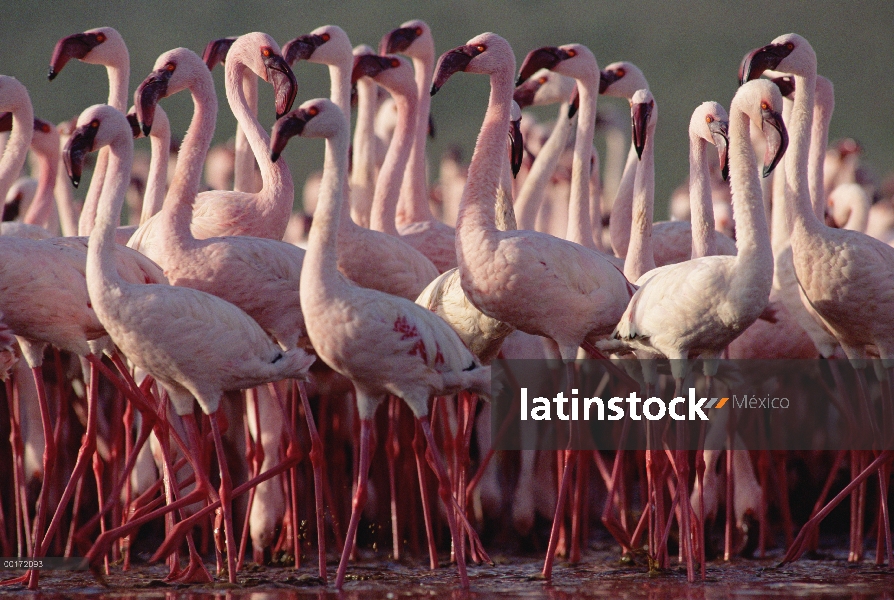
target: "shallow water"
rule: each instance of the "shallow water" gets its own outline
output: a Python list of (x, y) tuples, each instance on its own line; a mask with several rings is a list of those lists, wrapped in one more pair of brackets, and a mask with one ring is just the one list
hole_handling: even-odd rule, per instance
[[(20, 587), (0, 588), (0, 596), (26, 595), (34, 599), (72, 598), (82, 600), (122, 599), (209, 600), (302, 600), (313, 598), (393, 600), (401, 598), (484, 598), (491, 597), (562, 600), (581, 597), (596, 598), (667, 600), (682, 598), (697, 600), (728, 598), (886, 598), (894, 600), (894, 570), (875, 566), (870, 559), (856, 565), (847, 563), (841, 555), (821, 560), (802, 560), (778, 569), (772, 559), (709, 563), (706, 582), (687, 584), (684, 567), (675, 566), (667, 572), (649, 574), (643, 565), (621, 566), (616, 555), (609, 551), (590, 551), (578, 566), (556, 563), (552, 584), (538, 577), (543, 559), (493, 556), (496, 565), (469, 566), (471, 590), (465, 593), (457, 589), (457, 577), (454, 567), (442, 567), (436, 571), (368, 558), (350, 566), (344, 592), (338, 593), (332, 585), (324, 586), (316, 576), (314, 566), (305, 564), (301, 569), (250, 567), (240, 572), (239, 584), (219, 583), (191, 586), (166, 584), (162, 580), (168, 570), (162, 565), (140, 565), (125, 573), (113, 566), (104, 587), (88, 572), (44, 571), (41, 576), (41, 590), (33, 594)], [(334, 578), (336, 562), (329, 563), (329, 577)], [(0, 573), (1, 578), (12, 573)]]

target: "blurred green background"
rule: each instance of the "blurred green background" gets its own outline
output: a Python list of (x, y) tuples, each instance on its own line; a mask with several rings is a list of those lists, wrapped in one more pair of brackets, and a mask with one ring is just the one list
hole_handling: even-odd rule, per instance
[[(0, 19), (0, 73), (15, 76), (29, 88), (37, 116), (56, 122), (70, 118), (91, 104), (106, 101), (108, 89), (104, 69), (72, 61), (52, 84), (45, 79), (50, 57), (57, 38), (101, 25), (118, 28), (129, 47), (131, 59), (131, 92), (150, 71), (158, 54), (182, 45), (201, 53), (208, 40), (258, 30), (269, 33), (282, 44), (323, 24), (337, 24), (346, 30), (353, 44), (366, 43), (376, 47), (381, 36), (408, 19), (421, 18), (430, 23), (439, 54), (484, 31), (496, 31), (512, 43), (519, 64), (528, 51), (541, 45), (580, 42), (591, 48), (602, 66), (618, 60), (631, 60), (645, 72), (660, 109), (656, 148), (656, 220), (665, 218), (667, 197), (687, 174), (687, 129), (691, 111), (704, 100), (715, 100), (727, 106), (736, 88), (736, 70), (745, 52), (791, 30), (808, 38), (818, 54), (819, 71), (835, 83), (836, 103), (830, 137), (855, 137), (865, 148), (864, 158), (881, 178), (894, 166), (894, 4), (891, 0), (783, 2), (714, 2), (690, 0), (666, 2), (497, 1), (477, 2), (462, 0), (434, 3), (400, 0), (311, 2), (295, 0), (229, 2), (180, 0), (76, 2), (46, 1), (5, 2)], [(487, 79), (480, 76), (456, 76), (433, 100), (432, 111), (438, 134), (428, 147), (434, 173), (437, 158), (449, 144), (459, 144), (469, 158), (487, 101)], [(296, 196), (308, 172), (322, 165), (322, 143), (304, 140), (285, 151), (296, 179)], [(296, 105), (312, 97), (328, 96), (328, 76), (324, 66), (301, 63), (294, 69), (300, 86)], [(183, 136), (191, 114), (191, 102), (185, 93), (164, 101), (176, 135)], [(222, 141), (234, 134), (235, 122), (224, 97), (222, 69), (214, 70), (221, 105), (215, 140)], [(269, 129), (274, 117), (270, 86), (261, 85), (261, 122)]]

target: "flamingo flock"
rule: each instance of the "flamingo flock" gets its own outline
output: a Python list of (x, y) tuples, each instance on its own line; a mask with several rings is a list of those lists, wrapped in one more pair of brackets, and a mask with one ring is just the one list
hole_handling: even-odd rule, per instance
[[(0, 492), (0, 553), (8, 557), (80, 556), (100, 580), (131, 564), (133, 546), (153, 544), (151, 561), (166, 561), (172, 583), (238, 582), (249, 540), (258, 565), (286, 555), (296, 569), (313, 546), (320, 583), (329, 583), (328, 562), (338, 557), (334, 586), (343, 588), (351, 565), (377, 535), (361, 525), (388, 514), (392, 558), (427, 553), (430, 569), (438, 568), (448, 547), (462, 588), (470, 588), (497, 529), (510, 530), (524, 545), (546, 548), (542, 576), (549, 581), (557, 556), (579, 563), (594, 514), (628, 557), (645, 547), (651, 569), (670, 569), (672, 530), (690, 583), (706, 577), (712, 524), (724, 504), (724, 560), (758, 546), (762, 557), (781, 532), (787, 563), (816, 546), (819, 523), (850, 496), (850, 562), (864, 559), (867, 530), (876, 540), (876, 564), (894, 567), (888, 495), (892, 450), (840, 452), (828, 470), (826, 487), (796, 536), (783, 452), (776, 466), (730, 439), (725, 450), (700, 449), (609, 453), (579, 450), (495, 452), (491, 435), (491, 364), (496, 358), (560, 359), (571, 376), (576, 357), (636, 356), (647, 391), (660, 385), (654, 359), (669, 358), (678, 396), (697, 358), (712, 392), (721, 358), (839, 358), (857, 370), (856, 409), (880, 432), (891, 431), (894, 363), (894, 209), (859, 177), (859, 145), (827, 142), (835, 87), (817, 72), (817, 56), (807, 39), (787, 33), (744, 55), (730, 105), (695, 98), (688, 134), (689, 179), (672, 201), (673, 221), (655, 223), (655, 138), (661, 94), (634, 64), (621, 60), (601, 69), (593, 52), (580, 42), (531, 49), (518, 66), (511, 43), (496, 33), (482, 33), (438, 56), (430, 24), (413, 19), (384, 34), (379, 44), (354, 46), (342, 27), (323, 25), (282, 45), (261, 31), (210, 41), (202, 56), (185, 47), (163, 51), (131, 94), (130, 59), (123, 36), (109, 26), (63, 36), (49, 54), (52, 85), (63, 88), (73, 60), (106, 66), (110, 96), (58, 127), (34, 116), (28, 90), (11, 75), (0, 75), (0, 130), (9, 132), (0, 160), (0, 199), (5, 200), (0, 241), (0, 415), (11, 440), (0, 461), (12, 484)], [(443, 85), (463, 86), (464, 73), (485, 75), (491, 88), (471, 162), (445, 158), (438, 183), (428, 181), (426, 144)], [(297, 188), (282, 154), (309, 150), (297, 137), (323, 139), (323, 172), (305, 186), (313, 214), (292, 213)], [(227, 102), (238, 123), (234, 147), (212, 147), (219, 111), (211, 69), (223, 63)], [(331, 97), (296, 102), (302, 60), (328, 66)], [(164, 100), (186, 90), (193, 100), (192, 120), (175, 153)], [(269, 133), (259, 122), (258, 80), (272, 86), (276, 121)], [(600, 109), (600, 95), (627, 99), (632, 128)], [(536, 123), (524, 108), (559, 103), (555, 124)], [(40, 570), (30, 570), (0, 584), (39, 587)], [(72, 194), (94, 156), (91, 181), (83, 203)], [(881, 399), (870, 395), (865, 370), (871, 363), (882, 383)], [(846, 458), (851, 480), (826, 502)], [(134, 139), (150, 139), (149, 167), (141, 166)], [(608, 142), (603, 167), (594, 139), (603, 128)], [(36, 181), (21, 177), (29, 152), (35, 157)], [(865, 527), (875, 502), (876, 527)]]

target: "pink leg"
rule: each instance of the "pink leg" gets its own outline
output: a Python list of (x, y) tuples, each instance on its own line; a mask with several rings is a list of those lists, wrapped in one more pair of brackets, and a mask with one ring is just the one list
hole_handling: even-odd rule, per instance
[[(43, 527), (47, 517), (49, 498), (49, 489), (57, 456), (47, 396), (43, 381), (41, 366), (31, 368), (37, 389), (40, 408), (42, 425), (46, 443), (43, 460), (44, 478), (40, 493), (37, 516), (34, 527), (34, 535), (33, 546), (35, 550), (39, 549), (43, 542)], [(33, 590), (38, 588), (39, 571), (34, 569), (31, 573), (28, 587)]]
[(218, 421), (222, 415), (218, 410), (215, 414), (209, 415), (216, 449), (221, 481), (219, 494), (222, 508), (226, 540), (227, 564), (229, 579), (229, 583), (236, 583), (236, 555), (235, 538), (232, 515), (232, 483), (223, 446), (220, 428)]
[(393, 560), (400, 561), (400, 534), (398, 518), (397, 493), (395, 462), (399, 449), (399, 443), (397, 429), (400, 417), (400, 399), (392, 395), (388, 402), (388, 427), (385, 442), (385, 449), (389, 475), (390, 500), (393, 554)]
[[(457, 526), (456, 517), (456, 502), (451, 493), (451, 487), (444, 460), (437, 449), (431, 429), (428, 415), (418, 418), (432, 456), (435, 469), (439, 482), (439, 494), (445, 506), (451, 537), (455, 548), (461, 548), (460, 539), (460, 533)], [(467, 590), (469, 586), (469, 579), (466, 571), (465, 556), (463, 552), (457, 552), (456, 560), (462, 588)]]
[(323, 481), (323, 472), (325, 465), (324, 451), (307, 396), (304, 382), (300, 381), (297, 385), (311, 438), (311, 447), (310, 458), (313, 470), (318, 542), (319, 575), (323, 582), (327, 583), (326, 560), (326, 552), (324, 518)]
[(419, 423), (417, 422), (412, 446), (414, 451), (416, 461), (418, 478), (420, 489), (424, 520), (430, 560), (430, 569), (434, 570), (438, 568), (438, 560), (434, 537), (431, 510), (431, 505), (426, 477), (424, 454), (424, 434)]
[(337, 589), (341, 590), (344, 582), (348, 560), (355, 542), (360, 517), (367, 500), (367, 492), (368, 474), (370, 462), (370, 447), (371, 421), (367, 419), (361, 419), (360, 426), (360, 456), (358, 474), (358, 484), (352, 504), (352, 513), (337, 573), (335, 585)]
[[(246, 448), (246, 462), (251, 468), (251, 477), (255, 477), (260, 472), (260, 468), (263, 461), (264, 453), (263, 447), (260, 442), (261, 434), (261, 424), (256, 390), (246, 390), (246, 395), (254, 395), (254, 402), (252, 403), (258, 438), (257, 443), (250, 433), (248, 414), (248, 405), (246, 401), (246, 417), (244, 423), (244, 432)], [(244, 555), (250, 531), (250, 518), (256, 490), (252, 489), (249, 494), (243, 527), (243, 534), (240, 541), (237, 570), (241, 570), (244, 560)], [(259, 565), (264, 564), (264, 549), (253, 548), (253, 554), (254, 562)]]

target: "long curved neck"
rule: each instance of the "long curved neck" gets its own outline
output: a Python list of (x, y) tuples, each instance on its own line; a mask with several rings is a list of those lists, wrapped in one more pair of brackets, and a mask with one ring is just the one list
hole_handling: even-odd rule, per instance
[(749, 132), (750, 118), (740, 109), (731, 107), (729, 132), (730, 136), (730, 154), (729, 159), (733, 209), (736, 221), (737, 237), (736, 241), (737, 253), (736, 259), (738, 268), (764, 274), (773, 270), (773, 258), (766, 219), (763, 207), (762, 194), (754, 151)]
[(103, 296), (124, 283), (117, 271), (114, 257), (115, 235), (130, 178), (130, 172), (133, 154), (133, 142), (125, 136), (120, 136), (110, 147), (107, 178), (97, 211), (94, 229), (91, 233), (88, 248), (86, 271), (88, 287), (92, 301), (97, 302), (97, 294)]
[(150, 136), (150, 145), (151, 157), (146, 186), (144, 194), (140, 220), (141, 225), (155, 214), (161, 210), (165, 197), (170, 150), (170, 139), (171, 135), (169, 125), (159, 128), (157, 123)]
[(38, 185), (35, 197), (23, 220), (27, 224), (39, 225), (54, 232), (55, 226), (50, 223), (55, 220), (54, 215), (54, 189), (58, 171), (60, 156), (58, 138), (50, 147), (50, 153), (36, 152), (38, 159)]
[(330, 100), (340, 108), (348, 119), (350, 119), (351, 111), (351, 73), (353, 62), (353, 55), (342, 63), (329, 65), (330, 83)]
[(600, 161), (598, 152), (594, 145), (592, 149), (592, 155), (590, 173), (590, 192), (589, 211), (594, 243), (597, 250), (601, 252), (605, 252), (603, 241), (602, 206), (602, 193)]
[(263, 185), (261, 190), (256, 195), (256, 200), (261, 210), (270, 209), (280, 196), (288, 196), (290, 200), (288, 208), (291, 212), (291, 199), (293, 195), (293, 182), (286, 161), (271, 162), (269, 154), (269, 136), (256, 117), (251, 112), (243, 89), (242, 82), (247, 67), (238, 56), (228, 58), (226, 65), (226, 74), (225, 81), (228, 103), (245, 135), (260, 169)]
[[(317, 292), (322, 293), (330, 286), (344, 281), (337, 272), (337, 242), (340, 222), (344, 222), (346, 212), (344, 192), (346, 186), (349, 133), (347, 129), (343, 129), (340, 133), (326, 140), (323, 175), (321, 180), (319, 197), (312, 224), (302, 270), (302, 280), (305, 276), (312, 277), (315, 284), (321, 284)], [(302, 284), (302, 291), (307, 286)]]
[(417, 92), (416, 122), (412, 147), (406, 169), (396, 214), (396, 223), (401, 226), (414, 222), (435, 220), (428, 203), (428, 191), (426, 167), (426, 143), (428, 131), (431, 99), (430, 92), (434, 58), (426, 53), (425, 57), (414, 57), (413, 62)]
[(352, 148), (353, 154), (350, 178), (351, 200), (351, 215), (358, 224), (364, 227), (369, 227), (373, 196), (376, 183), (375, 142), (374, 124), (377, 107), (377, 85), (371, 78), (363, 77), (357, 81), (358, 108)]
[(487, 233), (496, 232), (495, 219), (495, 200), (500, 184), (502, 160), (506, 153), (506, 136), (508, 131), (513, 88), (512, 71), (497, 71), (491, 75), (491, 88), (488, 106), (468, 171), (467, 181), (460, 204), (456, 226), (458, 262), (463, 265), (466, 251), (475, 252), (481, 250), (478, 246), (466, 248), (463, 240), (466, 234), (483, 231)]
[(102, 193), (103, 182), (108, 168), (108, 148), (102, 148), (98, 153), (96, 162), (90, 184), (82, 207), (78, 225), (78, 234), (82, 236), (90, 235), (93, 228), (99, 199)]
[(109, 80), (109, 90), (108, 103), (109, 105), (126, 114), (128, 107), (128, 95), (130, 67), (129, 55), (125, 46), (122, 55), (117, 56), (118, 64), (112, 65), (106, 65), (107, 72)]
[(78, 236), (78, 222), (79, 216), (75, 204), (73, 188), (65, 170), (57, 168), (57, 175), (54, 187), (57, 209), (59, 215), (61, 232), (64, 237)]
[(716, 255), (716, 242), (714, 234), (715, 225), (712, 200), (709, 165), (706, 154), (707, 148), (707, 141), (690, 131), (689, 146), (689, 190), (691, 221), (692, 242), (691, 259)]
[(547, 186), (555, 170), (562, 152), (566, 146), (571, 131), (576, 125), (575, 120), (567, 118), (569, 103), (562, 103), (559, 108), (559, 112), (555, 125), (546, 142), (541, 149), (533, 163), (530, 170), (519, 191), (515, 205), (519, 229), (535, 230), (537, 216), (544, 198)]
[(813, 113), (810, 148), (808, 160), (809, 186), (814, 212), (818, 220), (823, 221), (826, 207), (826, 198), (824, 186), (824, 169), (825, 157), (828, 144), (829, 125), (834, 111), (834, 90), (830, 81), (823, 77), (817, 76), (815, 90), (815, 102)]
[(624, 265), (624, 275), (631, 281), (636, 281), (645, 273), (655, 268), (654, 252), (652, 242), (652, 226), (654, 207), (654, 129), (657, 109), (653, 109), (653, 114), (639, 166), (637, 167), (634, 185), (634, 196), (630, 238), (628, 250)]
[(580, 95), (580, 107), (572, 165), (568, 221), (565, 238), (572, 242), (595, 249), (589, 212), (590, 190), (590, 172), (598, 95), (598, 88), (589, 81), (578, 80), (578, 87)]
[(795, 96), (791, 114), (789, 131), (790, 141), (786, 154), (786, 180), (794, 205), (794, 209), (791, 215), (793, 221), (791, 229), (793, 233), (797, 231), (818, 231), (822, 224), (816, 216), (811, 200), (808, 175), (809, 155), (813, 114), (816, 74), (812, 73), (807, 75), (795, 75)]
[(198, 193), (202, 175), (204, 161), (210, 146), (216, 122), (217, 110), (217, 99), (210, 73), (206, 76), (197, 76), (190, 87), (194, 105), (193, 117), (181, 146), (173, 179), (162, 207), (162, 226), (168, 228), (167, 236), (182, 243), (192, 240), (191, 226), (193, 204)]
[[(234, 152), (234, 191), (254, 193), (258, 192), (255, 174), (255, 158), (242, 127), (237, 124)], [(250, 114), (256, 117), (258, 110), (258, 78), (251, 70), (247, 69), (243, 72), (242, 88)]]
[(639, 160), (634, 147), (631, 141), (626, 162), (612, 207), (611, 215), (609, 223), (610, 238), (614, 254), (621, 258), (626, 258), (630, 237), (630, 226), (632, 218), (633, 191), (635, 178)]
[(10, 188), (23, 168), (33, 135), (33, 111), (30, 102), (22, 103), (13, 113), (13, 121), (12, 130), (0, 160), (0, 199), (5, 199)]
[(413, 143), (413, 136), (416, 128), (415, 113), (417, 104), (415, 96), (392, 93), (397, 110), (397, 124), (376, 183), (370, 222), (371, 229), (397, 236), (398, 232), (395, 223), (395, 219), (402, 182), (406, 182), (405, 173)]
[[(793, 219), (789, 214), (793, 209), (793, 203), (788, 199), (790, 194), (786, 180), (787, 165), (785, 160), (781, 160), (772, 173), (772, 190), (771, 225), (770, 229), (772, 245), (775, 255), (790, 246), (790, 225)], [(784, 123), (790, 123), (792, 106), (792, 101), (784, 97), (782, 116)]]

